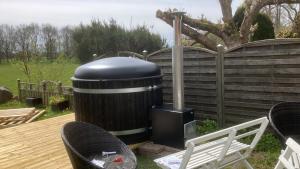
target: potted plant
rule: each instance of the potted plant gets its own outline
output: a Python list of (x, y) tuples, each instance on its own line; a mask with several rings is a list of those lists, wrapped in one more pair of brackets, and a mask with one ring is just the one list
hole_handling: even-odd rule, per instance
[(38, 107), (42, 105), (43, 104), (42, 99), (43, 98), (37, 97), (27, 97), (26, 100), (26, 104), (31, 107)]
[(51, 96), (50, 99), (49, 103), (51, 107), (51, 110), (54, 111), (61, 111), (67, 109), (69, 106), (69, 101), (64, 98), (66, 97), (62, 96), (58, 96), (58, 95), (56, 96)]

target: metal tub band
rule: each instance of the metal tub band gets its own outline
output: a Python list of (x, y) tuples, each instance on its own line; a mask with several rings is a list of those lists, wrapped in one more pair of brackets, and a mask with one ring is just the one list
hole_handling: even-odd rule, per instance
[(129, 88), (125, 88), (107, 89), (89, 89), (73, 88), (73, 90), (74, 92), (90, 94), (113, 94), (128, 93), (132, 93), (148, 91), (155, 90), (162, 87), (160, 86), (162, 85), (153, 85), (155, 86), (141, 87)]
[(140, 128), (136, 129), (129, 130), (115, 131), (108, 131), (113, 135), (118, 136), (125, 135), (129, 135), (141, 133), (145, 132), (147, 129), (148, 128)]

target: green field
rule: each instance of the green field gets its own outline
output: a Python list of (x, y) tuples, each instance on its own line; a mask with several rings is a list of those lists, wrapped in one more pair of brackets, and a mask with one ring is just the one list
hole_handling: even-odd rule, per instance
[[(57, 62), (49, 63), (30, 63), (29, 65), (31, 69), (32, 78), (31, 81), (34, 82), (45, 80), (61, 81), (64, 85), (71, 85), (71, 83), (70, 78), (73, 76), (74, 70), (80, 65), (75, 63), (69, 62), (71, 63), (66, 63), (67, 61), (63, 63), (55, 63)], [(28, 79), (21, 69), (22, 69), (22, 65), (21, 65), (17, 63), (11, 63), (9, 64), (0, 64), (0, 86), (4, 86), (8, 88), (16, 95), (17, 93), (17, 79), (20, 79), (22, 81), (28, 81)]]
[[(32, 62), (28, 64), (31, 74), (30, 78), (31, 82), (35, 83), (44, 80), (61, 81), (65, 85), (71, 85), (70, 77), (72, 77), (75, 69), (80, 65), (68, 60), (58, 60), (60, 61), (46, 62)], [(13, 63), (0, 64), (0, 86), (4, 86), (11, 90), (17, 96), (17, 79), (20, 79), (22, 81), (29, 81), (28, 77), (25, 74), (22, 70), (23, 66), (22, 66), (21, 62), (17, 62)], [(51, 111), (50, 107), (41, 107), (41, 109), (46, 109), (46, 113), (37, 120), (45, 119), (65, 114), (70, 113), (70, 111), (56, 112)], [(21, 103), (17, 101), (11, 101), (4, 104), (0, 104), (0, 109), (18, 108), (27, 107), (25, 103)]]

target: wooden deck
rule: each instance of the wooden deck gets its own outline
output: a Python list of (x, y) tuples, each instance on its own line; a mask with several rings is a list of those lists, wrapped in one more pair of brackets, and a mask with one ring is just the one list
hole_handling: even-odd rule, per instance
[(0, 169), (57, 169), (62, 169), (72, 168), (72, 167), (66, 152), (62, 141), (60, 135), (60, 131), (63, 124), (70, 121), (74, 121), (74, 114), (70, 114), (62, 116), (53, 118), (36, 122), (24, 124), (14, 127), (4, 129), (0, 129)]

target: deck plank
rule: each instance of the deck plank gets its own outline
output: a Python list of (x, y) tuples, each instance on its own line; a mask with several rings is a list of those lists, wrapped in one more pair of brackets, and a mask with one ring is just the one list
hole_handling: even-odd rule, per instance
[(0, 169), (39, 169), (43, 168), (60, 169), (71, 169), (72, 167), (69, 159), (66, 152), (62, 141), (60, 135), (60, 131), (63, 124), (70, 121), (74, 121), (74, 114), (70, 114), (62, 116), (40, 121), (24, 124), (10, 128), (0, 129)]

